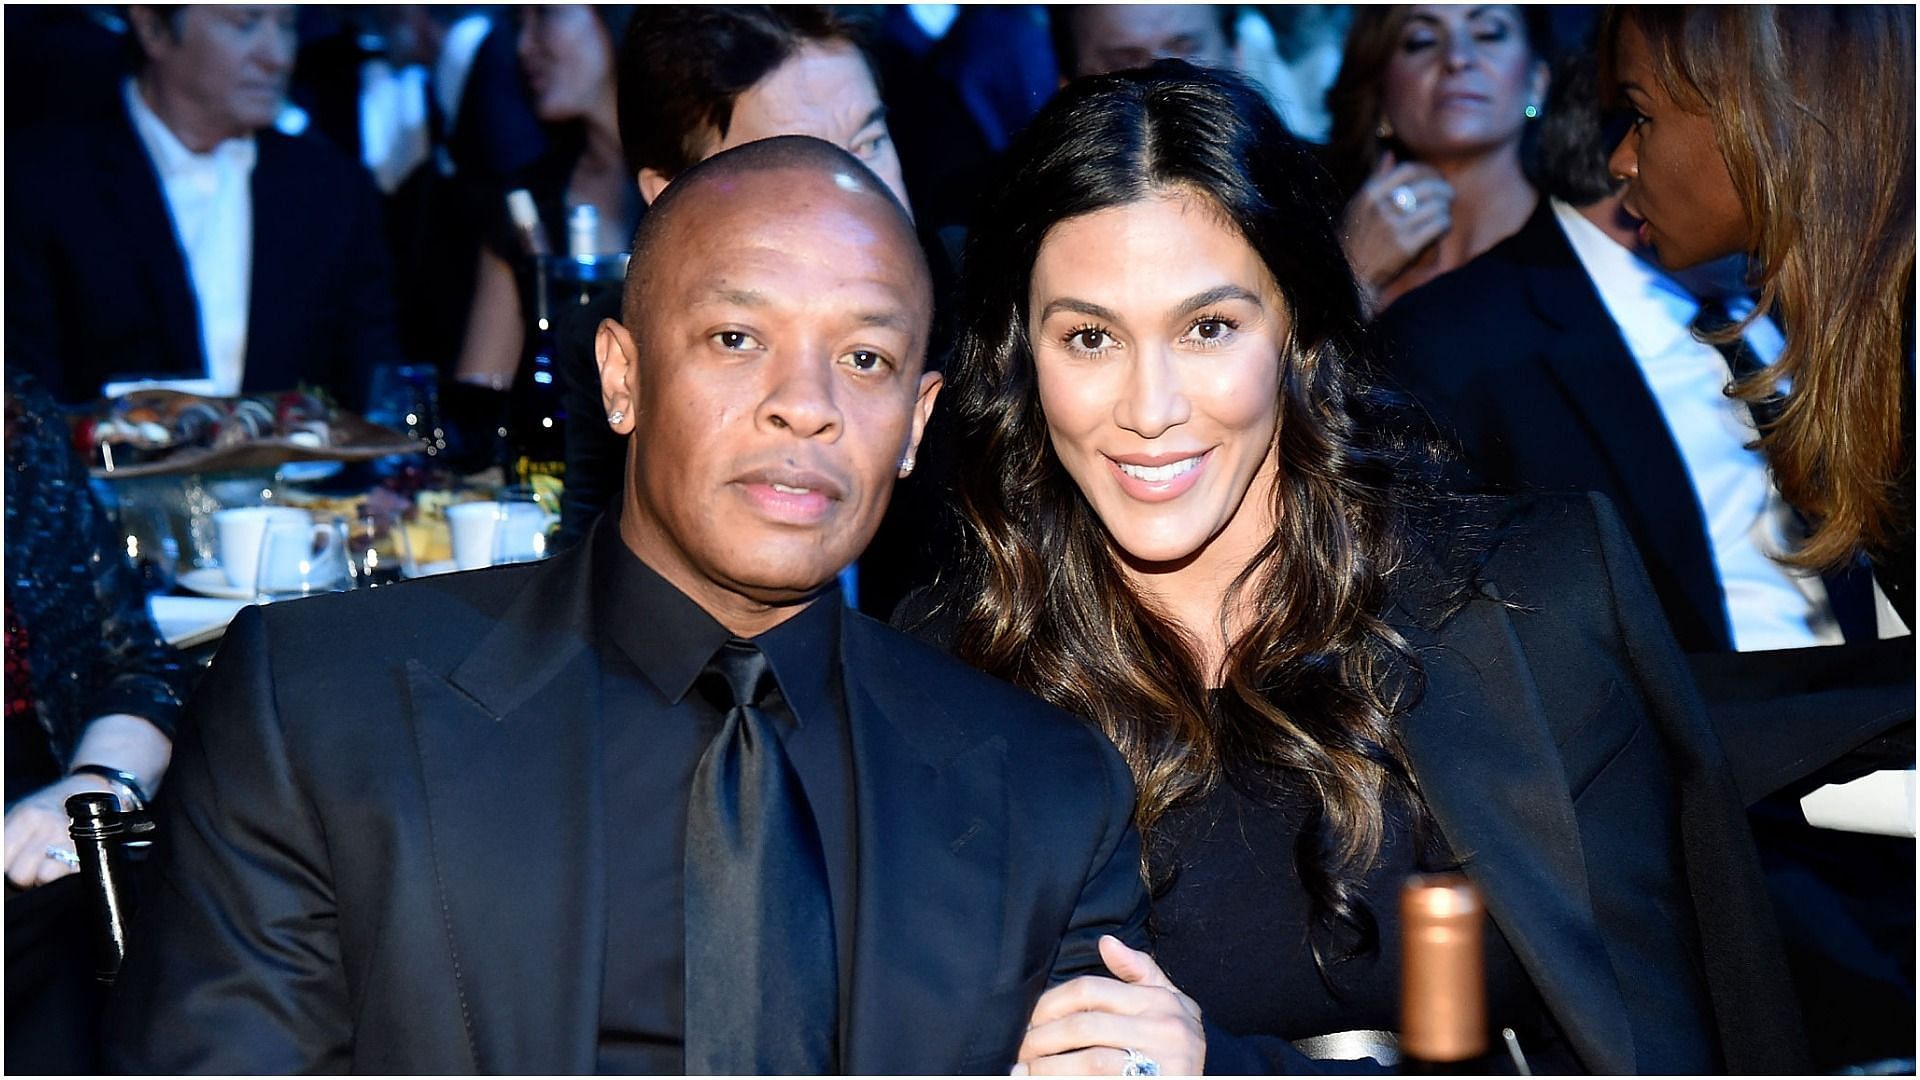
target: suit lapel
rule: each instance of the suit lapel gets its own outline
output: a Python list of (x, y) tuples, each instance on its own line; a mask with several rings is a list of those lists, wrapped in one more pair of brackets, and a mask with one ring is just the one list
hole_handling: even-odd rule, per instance
[(843, 621), (842, 648), (854, 761), (858, 855), (849, 994), (843, 1014), (843, 1067), (851, 1073), (911, 1074), (958, 1069), (968, 1054), (970, 1004), (1006, 977), (1005, 884), (1007, 849), (1006, 743), (1001, 738), (974, 739), (922, 694), (898, 651), (874, 647), (860, 618), (849, 611)]
[(149, 310), (158, 321), (158, 335), (164, 342), (149, 353), (160, 364), (136, 371), (107, 357), (102, 367), (131, 375), (196, 376), (205, 372), (197, 300), (192, 290), (186, 261), (159, 178), (123, 104), (96, 148), (102, 179), (104, 234), (117, 237), (118, 256), (138, 263), (136, 278), (148, 294)]
[(1527, 664), (1504, 607), (1478, 600), (1454, 617), (1442, 646), (1434, 633), (1417, 627), (1406, 630), (1428, 670), (1426, 697), (1405, 723), (1403, 738), (1425, 799), (1449, 845), (1484, 892), (1487, 907), (1585, 1064), (1598, 1073), (1631, 1073), (1635, 1064), (1633, 1037), (1620, 987), (1599, 935), (1589, 893), (1583, 849), (1560, 760)]
[(1664, 563), (1665, 577), (1687, 595), (1689, 605), (1708, 623), (1702, 630), (1727, 647), (1731, 639), (1718, 589), (1718, 576), (1708, 546), (1705, 520), (1691, 481), (1659, 407), (1593, 285), (1554, 218), (1546, 200), (1525, 229), (1526, 242), (1514, 255), (1522, 262), (1528, 298), (1537, 316), (1551, 328), (1554, 347), (1546, 351), (1547, 368), (1566, 398), (1568, 413), (1588, 428), (1588, 440), (1607, 459), (1615, 476), (1611, 493), (1636, 536), (1661, 537), (1661, 543), (1645, 553), (1649, 560)]
[(517, 600), (450, 678), (410, 662), (411, 711), (428, 800), (434, 862), (475, 1071), (499, 1073), (591, 1072), (594, 1068), (604, 962), (607, 895), (598, 658), (590, 638), (590, 544), (581, 544), (527, 573)]
[(313, 288), (306, 269), (312, 265), (310, 233), (303, 237), (301, 227), (311, 221), (315, 208), (348, 196), (342, 192), (308, 192), (309, 179), (287, 161), (281, 136), (268, 130), (257, 137), (258, 152), (250, 186), (252, 205), (252, 243), (244, 385), (250, 390), (287, 390), (312, 373), (302, 371), (298, 357), (313, 355), (314, 344), (282, 340), (277, 328), (313, 324), (286, 316), (292, 304), (318, 302), (325, 292)]

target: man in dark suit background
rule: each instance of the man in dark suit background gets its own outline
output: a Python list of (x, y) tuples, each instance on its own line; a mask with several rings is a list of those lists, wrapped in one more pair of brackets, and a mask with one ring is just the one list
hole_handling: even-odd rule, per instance
[(171, 779), (170, 851), (120, 977), (109, 1019), (109, 1063), (129, 1071), (616, 1072), (1005, 1072), (1034, 1001), (1048, 984), (1099, 970), (1103, 935), (1141, 945), (1145, 910), (1127, 767), (1095, 730), (839, 604), (833, 578), (867, 543), (931, 410), (940, 376), (924, 370), (931, 287), (909, 220), (876, 177), (852, 157), (818, 140), (785, 136), (726, 151), (683, 173), (655, 205), (637, 236), (623, 320), (599, 328), (605, 422), (631, 440), (622, 514), (551, 560), (252, 610), (238, 618), (184, 724)]
[(141, 72), (118, 88), (121, 104), (92, 124), (68, 122), (8, 133), (6, 344), (9, 362), (30, 365), (64, 402), (91, 400), (110, 382), (156, 378), (215, 395), (286, 389), (303, 382), (324, 387), (350, 406), (359, 403), (374, 365), (398, 362), (389, 266), (381, 236), (378, 197), (365, 172), (318, 139), (284, 136), (270, 127), (284, 99), (294, 48), (293, 13), (288, 7), (136, 6), (129, 9), (129, 24), (145, 58)]
[(1615, 139), (1603, 133), (1589, 57), (1561, 65), (1541, 133), (1547, 196), (1522, 230), (1471, 263), (1396, 302), (1380, 319), (1393, 382), (1411, 394), (1443, 434), (1457, 440), (1465, 473), (1496, 490), (1603, 492), (1619, 507), (1709, 708), (1752, 814), (1820, 1069), (1913, 1054), (1913, 846), (1910, 840), (1810, 828), (1799, 805), (1808, 792), (1883, 768), (1912, 769), (1914, 649), (1904, 623), (1863, 571), (1823, 578), (1793, 575), (1773, 559), (1801, 526), (1774, 488), (1746, 406), (1722, 392), (1743, 363), (1767, 363), (1780, 350), (1780, 332), (1762, 319), (1735, 345), (1716, 348), (1695, 332), (1751, 312), (1738, 267), (1710, 266), (1672, 275), (1648, 259), (1605, 163)]

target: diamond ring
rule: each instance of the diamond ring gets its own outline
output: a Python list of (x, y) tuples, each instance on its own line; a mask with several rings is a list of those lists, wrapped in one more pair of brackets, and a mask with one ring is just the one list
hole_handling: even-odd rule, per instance
[(1137, 1050), (1129, 1048), (1124, 1051), (1125, 1063), (1119, 1074), (1125, 1076), (1160, 1076), (1160, 1070), (1158, 1062)]
[(1419, 203), (1417, 195), (1409, 185), (1403, 184), (1394, 188), (1390, 194), (1390, 200), (1394, 207), (1403, 214), (1410, 214), (1416, 209)]
[(46, 857), (62, 863), (73, 869), (78, 869), (80, 865), (80, 860), (75, 852), (55, 845), (48, 845), (44, 852)]

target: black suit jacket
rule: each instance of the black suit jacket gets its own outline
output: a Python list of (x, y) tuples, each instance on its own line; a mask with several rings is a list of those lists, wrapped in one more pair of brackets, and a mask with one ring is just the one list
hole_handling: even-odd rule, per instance
[[(622, 833), (602, 812), (600, 655), (588, 613), (597, 578), (589, 542), (540, 564), (432, 578), (392, 588), (251, 609), (237, 619), (184, 724), (168, 783), (174, 802), (156, 896), (138, 927), (109, 1015), (109, 1068), (161, 1072), (591, 1072), (595, 1062), (608, 894), (601, 851)], [(1035, 999), (1050, 982), (1101, 970), (1096, 939), (1108, 931), (1141, 945), (1145, 913), (1127, 767), (1097, 731), (872, 620), (845, 612), (841, 642), (857, 797), (852, 902), (834, 901), (844, 953), (843, 1065), (854, 1073), (1005, 1072)]]
[(1523, 229), (1477, 259), (1400, 299), (1380, 319), (1388, 377), (1422, 406), (1441, 434), (1457, 440), (1464, 466), (1476, 481), (1502, 491), (1601, 492), (1615, 504), (1644, 561), (1660, 604), (1712, 708), (1743, 792), (1755, 799), (1817, 769), (1913, 717), (1914, 648), (1911, 639), (1735, 654), (1702, 506), (1661, 411), (1610, 315), (1545, 199)]
[[(6, 342), (8, 362), (27, 364), (65, 403), (93, 400), (105, 381), (136, 376), (196, 377), (205, 373), (198, 312), (183, 251), (176, 237), (159, 179), (123, 107), (95, 124), (45, 127), (7, 135)], [(326, 387), (349, 407), (359, 407), (374, 365), (399, 362), (388, 259), (382, 236), (377, 192), (365, 172), (324, 141), (265, 130), (257, 135), (258, 155), (252, 178), (253, 219), (251, 289), (243, 391), (282, 391), (304, 381)]]
[[(1423, 699), (1402, 722), (1402, 737), (1421, 795), (1582, 1066), (1595, 1073), (1792, 1073), (1806, 1068), (1804, 1038), (1790, 997), (1785, 961), (1737, 790), (1627, 534), (1603, 498), (1516, 502), (1482, 578), (1487, 595), (1448, 617), (1432, 583), (1401, 586), (1389, 618), (1420, 656), (1427, 680)], [(1307, 1063), (1282, 1039), (1213, 1030), (1209, 1034), (1208, 1071), (1236, 1073), (1353, 1067), (1338, 1062)]]

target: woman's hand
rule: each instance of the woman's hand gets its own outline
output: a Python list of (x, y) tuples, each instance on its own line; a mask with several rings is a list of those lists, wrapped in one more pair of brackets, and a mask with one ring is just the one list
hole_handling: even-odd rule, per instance
[(1416, 163), (1396, 164), (1390, 152), (1383, 155), (1372, 176), (1347, 205), (1343, 243), (1356, 276), (1376, 293), (1401, 274), (1413, 260), (1450, 229), (1453, 189), (1433, 168)]
[(103, 777), (80, 775), (59, 780), (22, 799), (6, 814), (0, 834), (4, 839), (5, 874), (8, 880), (20, 888), (32, 888), (75, 872), (78, 866), (47, 855), (49, 846), (71, 854), (75, 849), (69, 833), (65, 801), (69, 796), (89, 791), (112, 792), (112, 787)]
[(1165, 1075), (1199, 1075), (1203, 1069), (1206, 1047), (1199, 1006), (1174, 986), (1148, 954), (1134, 950), (1109, 935), (1099, 941), (1102, 958), (1117, 979), (1094, 976), (1079, 977), (1045, 992), (1036, 1005), (1013, 1071), (1015, 1075), (1120, 1075), (1126, 1064), (1126, 1050), (1133, 1050), (1153, 1060)]

